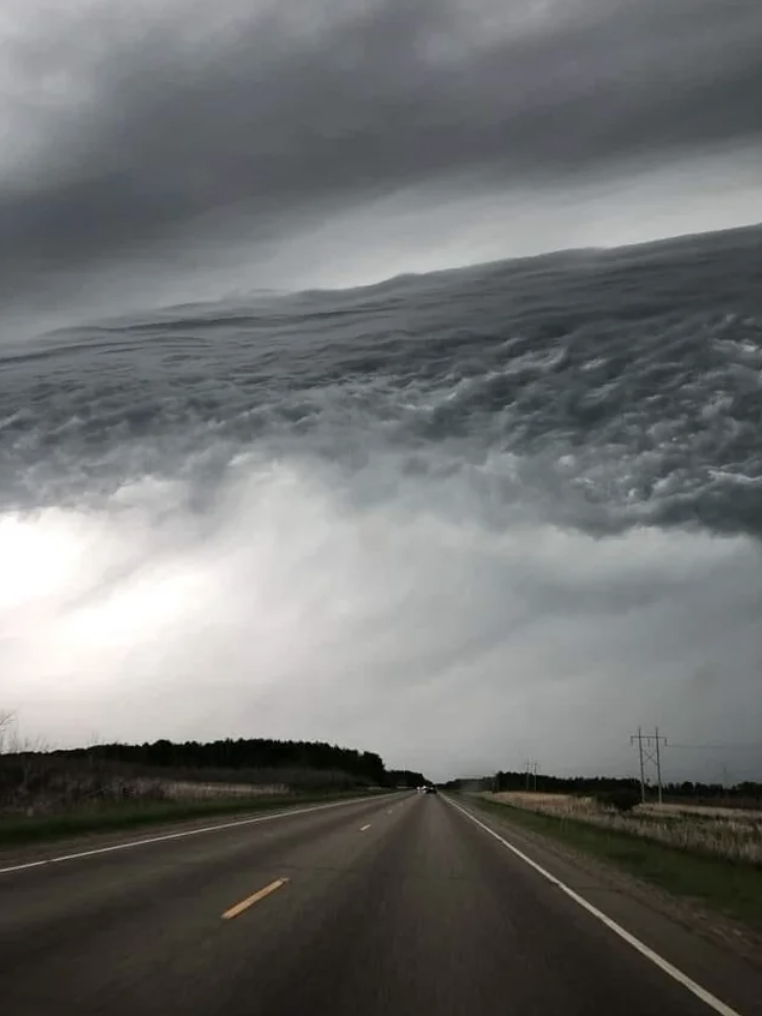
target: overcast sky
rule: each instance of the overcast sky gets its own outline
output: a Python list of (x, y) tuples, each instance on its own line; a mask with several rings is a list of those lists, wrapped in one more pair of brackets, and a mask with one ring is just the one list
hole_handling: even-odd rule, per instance
[(762, 92), (762, 7), (757, 0), (276, 0), (137, 0), (6, 0), (0, 20), (0, 295), (17, 307), (74, 315), (245, 288), (356, 284), (395, 274), (575, 245), (614, 244), (762, 220), (759, 96)]
[[(637, 759), (628, 738), (638, 727), (659, 724), (672, 743), (723, 748), (667, 751), (663, 762), (669, 779), (739, 780), (760, 777), (762, 547), (744, 534), (718, 541), (709, 532), (637, 527), (602, 540), (578, 528), (553, 526), (540, 503), (516, 503), (501, 528), (485, 526), (478, 474), (451, 461), (438, 481), (401, 468), (397, 457), (379, 455), (364, 431), (370, 461), (351, 476), (306, 455), (277, 462), (244, 453), (208, 513), (189, 511), (187, 483), (148, 477), (123, 485), (107, 507), (65, 506), (0, 520), (0, 671), (4, 706), (16, 708), (21, 735), (51, 745), (110, 741), (258, 736), (317, 739), (380, 752), (390, 766), (417, 768), (438, 779), (519, 767), (536, 758), (543, 772), (637, 774)], [(341, 419), (322, 425), (317, 440), (340, 442)], [(415, 453), (436, 470), (436, 448)]]

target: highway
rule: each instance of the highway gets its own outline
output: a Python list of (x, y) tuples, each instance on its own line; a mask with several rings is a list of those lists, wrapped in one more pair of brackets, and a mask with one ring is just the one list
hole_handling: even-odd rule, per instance
[(0, 858), (0, 1012), (5, 1016), (84, 1016), (90, 1014), (186, 1016), (323, 1016), (609, 1016), (759, 1016), (762, 1012), (762, 976), (752, 966), (612, 891), (552, 852), (523, 841), (521, 834), (464, 802), (439, 795), (397, 794), (208, 828), (114, 837), (69, 849), (51, 846)]

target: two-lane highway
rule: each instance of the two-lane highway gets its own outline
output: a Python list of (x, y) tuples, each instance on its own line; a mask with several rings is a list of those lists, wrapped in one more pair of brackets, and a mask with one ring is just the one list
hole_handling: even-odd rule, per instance
[[(719, 997), (695, 979), (696, 971), (673, 970), (663, 956), (635, 946), (599, 913), (510, 848), (503, 830), (494, 836), (451, 802), (434, 795), (398, 794), (376, 799), (317, 808), (166, 838), (143, 836), (143, 842), (30, 867), (8, 865), (0, 874), (0, 1011), (6, 1016), (86, 1016), (90, 1014), (188, 1016), (295, 1016), (312, 1012), (337, 1016), (416, 1016), (428, 1012), (444, 1016), (571, 1016), (614, 1013), (618, 1016), (733, 1016), (762, 1014), (762, 982), (750, 967), (732, 967), (725, 980), (733, 997)], [(718, 971), (732, 961), (720, 953), (714, 958)]]

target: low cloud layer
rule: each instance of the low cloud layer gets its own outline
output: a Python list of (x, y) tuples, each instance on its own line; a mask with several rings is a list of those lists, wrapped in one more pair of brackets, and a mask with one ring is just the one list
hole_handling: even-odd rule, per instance
[(637, 529), (603, 540), (536, 520), (493, 531), (477, 521), (480, 496), (457, 473), (439, 485), (385, 470), (377, 457), (350, 479), (312, 461), (288, 458), (279, 464), (252, 455), (240, 458), (213, 502), (202, 515), (190, 508), (185, 483), (144, 480), (122, 488), (99, 508), (48, 509), (31, 516), (5, 517), (0, 527), (4, 579), (0, 584), (0, 617), (7, 636), (0, 643), (5, 699), (18, 709), (25, 730), (57, 743), (80, 743), (89, 739), (239, 736), (317, 737), (380, 750), (390, 764), (411, 765), (439, 777), (522, 766), (525, 757), (539, 758), (544, 771), (634, 771), (628, 735), (657, 721), (673, 742), (728, 745), (724, 752), (672, 752), (664, 765), (671, 779), (689, 776), (748, 778), (757, 771), (760, 707), (757, 675), (762, 662), (758, 620), (762, 596), (759, 547), (745, 536), (721, 539), (706, 533)]
[[(116, 266), (128, 273), (147, 259), (175, 275), (225, 264), (228, 249), (246, 250), (255, 269), (287, 240), (303, 236), (326, 221), (408, 193), (414, 206), (443, 205), (479, 194), (504, 195), (538, 186), (572, 190), (587, 179), (614, 189), (628, 175), (723, 152), (729, 170), (738, 154), (761, 143), (757, 95), (762, 91), (762, 10), (756, 0), (739, 0), (730, 7), (715, 0), (581, 0), (571, 3), (443, 3), (439, 0), (254, 4), (225, 0), (213, 7), (190, 0), (120, 7), (98, 2), (50, 9), (38, 1), (11, 10), (5, 30), (4, 156), (0, 162), (0, 260), (6, 293), (38, 289), (46, 279), (69, 291), (82, 274)], [(506, 253), (515, 253), (515, 238), (505, 237)]]

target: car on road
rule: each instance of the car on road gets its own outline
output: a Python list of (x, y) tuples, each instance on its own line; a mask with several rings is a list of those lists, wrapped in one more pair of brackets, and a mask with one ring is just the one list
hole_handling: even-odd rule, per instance
[(432, 793), (436, 793), (436, 788), (432, 785), (428, 785), (424, 788), (424, 792), (428, 794)]

